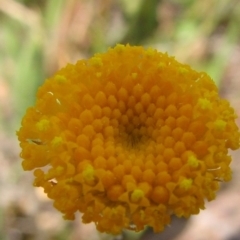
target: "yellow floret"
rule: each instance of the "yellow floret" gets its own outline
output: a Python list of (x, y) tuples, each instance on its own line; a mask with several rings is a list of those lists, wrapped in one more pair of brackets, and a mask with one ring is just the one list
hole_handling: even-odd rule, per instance
[(205, 110), (206, 109), (212, 109), (212, 105), (210, 101), (208, 99), (204, 98), (200, 98), (198, 101), (198, 103), (201, 109)]
[(50, 124), (49, 120), (45, 119), (43, 119), (39, 121), (36, 123), (36, 128), (40, 131), (44, 131), (48, 129), (49, 129), (50, 125)]
[(60, 137), (57, 136), (55, 137), (54, 138), (51, 142), (52, 146), (56, 147), (63, 143), (63, 139)]
[(56, 75), (55, 78), (58, 83), (65, 83), (67, 81), (66, 77), (65, 77), (61, 75)]
[(82, 174), (83, 175), (83, 179), (84, 179), (86, 183), (91, 184), (94, 180), (94, 168), (91, 166), (87, 166), (86, 170), (85, 168)]
[(131, 195), (131, 198), (132, 202), (137, 202), (143, 198), (144, 196), (144, 192), (143, 191), (139, 189), (135, 189)]
[(227, 125), (226, 121), (219, 119), (217, 119), (214, 123), (214, 125), (216, 129), (221, 131), (225, 130), (226, 125)]
[(91, 64), (94, 66), (101, 67), (103, 65), (102, 60), (100, 57), (93, 57), (91, 60)]
[(186, 68), (182, 67), (179, 68), (179, 73), (183, 74), (188, 72), (188, 70)]
[(188, 162), (188, 163), (190, 166), (195, 168), (198, 167), (199, 163), (198, 159), (194, 156), (192, 154), (190, 157), (189, 155)]
[(191, 188), (192, 184), (192, 179), (185, 179), (187, 178), (183, 179), (180, 183), (180, 188), (184, 188), (182, 189), (187, 190)]

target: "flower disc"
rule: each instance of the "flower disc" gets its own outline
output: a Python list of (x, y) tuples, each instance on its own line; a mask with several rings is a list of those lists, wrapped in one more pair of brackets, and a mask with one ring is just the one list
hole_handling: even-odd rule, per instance
[(74, 219), (75, 212), (80, 211), (83, 215), (83, 223), (95, 222), (99, 231), (117, 234), (124, 228), (140, 231), (146, 225), (153, 227), (154, 231), (162, 231), (165, 225), (169, 224), (171, 215), (188, 217), (204, 208), (204, 199), (214, 200), (220, 181), (228, 181), (231, 177), (231, 170), (229, 166), (231, 158), (228, 154), (228, 149), (237, 149), (239, 145), (239, 133), (235, 122), (236, 116), (227, 101), (220, 98), (214, 83), (206, 73), (193, 71), (190, 66), (182, 64), (166, 54), (148, 48), (118, 45), (103, 54), (97, 54), (90, 59), (78, 61), (75, 65), (69, 64), (44, 83), (38, 90), (36, 104), (27, 110), (18, 134), (22, 150), (23, 166), (24, 170), (34, 170), (35, 180), (33, 185), (43, 187), (49, 198), (53, 199), (55, 207), (63, 213), (66, 219)]

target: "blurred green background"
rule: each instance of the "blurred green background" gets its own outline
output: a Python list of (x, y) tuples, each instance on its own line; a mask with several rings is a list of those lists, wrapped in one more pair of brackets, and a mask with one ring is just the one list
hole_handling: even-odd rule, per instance
[[(79, 59), (91, 57), (94, 53), (104, 51), (118, 43), (129, 43), (133, 45), (139, 45), (150, 46), (174, 56), (181, 62), (190, 63), (192, 67), (200, 71), (206, 71), (214, 80), (224, 93), (223, 85), (231, 65), (232, 58), (237, 55), (239, 60), (240, 30), (240, 0), (234, 0), (112, 0), (18, 0), (0, 0), (0, 139), (1, 143), (0, 152), (0, 239), (25, 239), (57, 239), (77, 239), (84, 240), (113, 239), (109, 236), (93, 233), (94, 226), (82, 227), (80, 219), (74, 223), (64, 222), (45, 197), (41, 190), (31, 188), (31, 176), (21, 170), (18, 144), (14, 135), (19, 126), (26, 108), (34, 104), (36, 90), (49, 76), (69, 62), (74, 63)], [(141, 236), (134, 236), (137, 240)]]

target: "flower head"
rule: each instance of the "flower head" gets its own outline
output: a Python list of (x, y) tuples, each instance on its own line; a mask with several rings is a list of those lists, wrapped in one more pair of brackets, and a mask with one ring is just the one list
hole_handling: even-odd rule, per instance
[(187, 65), (181, 64), (168, 55), (155, 50), (125, 45), (118, 45), (103, 54), (96, 54), (92, 59), (79, 61), (74, 65), (69, 64), (44, 83), (38, 90), (36, 104), (27, 110), (18, 134), (22, 150), (23, 166), (24, 170), (34, 170), (34, 185), (43, 187), (49, 198), (53, 199), (55, 207), (63, 213), (66, 219), (74, 219), (75, 212), (79, 211), (83, 213), (83, 223), (95, 222), (98, 230), (117, 234), (124, 228), (140, 231), (148, 224), (156, 231), (162, 231), (169, 222), (172, 214), (187, 217), (204, 209), (204, 199), (213, 200), (219, 187), (219, 181), (228, 181), (231, 177), (229, 149), (239, 149), (239, 132), (235, 123), (236, 115), (227, 101), (220, 98), (214, 83), (207, 74), (196, 72)]

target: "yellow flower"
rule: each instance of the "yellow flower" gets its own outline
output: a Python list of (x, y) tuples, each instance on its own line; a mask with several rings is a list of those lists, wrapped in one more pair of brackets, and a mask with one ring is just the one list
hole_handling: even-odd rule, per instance
[(200, 209), (204, 209), (204, 199), (213, 200), (219, 187), (219, 181), (230, 181), (231, 175), (229, 149), (239, 149), (239, 132), (235, 123), (236, 115), (227, 101), (220, 98), (214, 83), (206, 73), (193, 71), (190, 66), (182, 64), (165, 54), (152, 49), (131, 46), (119, 45), (103, 54), (96, 54), (92, 59), (79, 61), (74, 65), (69, 64), (59, 71), (38, 89), (36, 105), (28, 109), (17, 134), (21, 145), (24, 170), (34, 170), (35, 180), (33, 185), (43, 187), (49, 198), (53, 199), (55, 207), (63, 213), (66, 219), (74, 219), (75, 212), (80, 211), (83, 215), (83, 223), (95, 222), (99, 231), (117, 234), (124, 228), (140, 231), (146, 225), (151, 226), (157, 232), (163, 230), (170, 220), (172, 214), (185, 217), (199, 213)]

